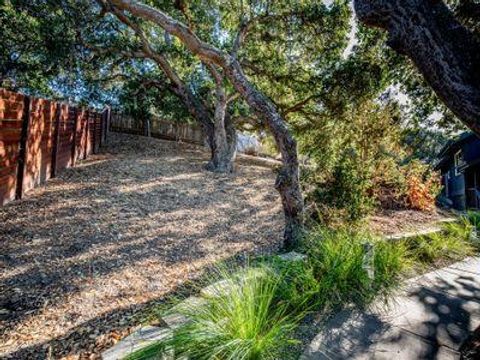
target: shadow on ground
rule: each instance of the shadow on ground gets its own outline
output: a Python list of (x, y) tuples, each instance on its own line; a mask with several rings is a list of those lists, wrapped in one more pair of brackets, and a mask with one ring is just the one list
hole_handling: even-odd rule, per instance
[(389, 305), (378, 306), (366, 312), (355, 310), (345, 310), (317, 327), (317, 335), (312, 341), (304, 355), (304, 359), (361, 359), (391, 358), (414, 359), (450, 359), (459, 358), (459, 349), (471, 332), (480, 324), (480, 283), (476, 274), (457, 271), (445, 271), (441, 274), (446, 278), (435, 277), (435, 281), (422, 281), (418, 284), (413, 283), (405, 295)]
[(234, 175), (211, 174), (202, 169), (208, 155), (197, 147), (127, 135), (113, 134), (103, 153), (54, 179), (44, 188), (36, 189), (23, 201), (12, 203), (0, 209), (0, 242), (2, 249), (0, 257), (0, 322), (0, 353), (16, 359), (31, 358), (60, 357), (69, 354), (83, 355), (96, 354), (113, 338), (127, 331), (140, 320), (133, 316), (159, 302), (187, 282), (200, 276), (205, 269), (218, 261), (254, 253), (270, 253), (280, 246), (283, 221), (279, 199), (273, 187), (274, 177), (271, 169), (257, 166), (240, 166)]

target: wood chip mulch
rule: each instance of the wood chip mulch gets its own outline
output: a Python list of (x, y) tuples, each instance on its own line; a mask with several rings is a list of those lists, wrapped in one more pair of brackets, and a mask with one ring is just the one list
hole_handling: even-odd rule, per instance
[(283, 219), (279, 197), (273, 187), (274, 175), (270, 168), (241, 163), (234, 175), (213, 174), (202, 169), (209, 155), (203, 149), (195, 146), (130, 135), (112, 133), (107, 146), (97, 155), (66, 171), (43, 187), (33, 190), (24, 200), (8, 204), (0, 209), (0, 358), (25, 359), (96, 359), (102, 351), (113, 344), (139, 324), (140, 314), (160, 302), (184, 283), (197, 277), (211, 264), (240, 254), (271, 253), (278, 249), (282, 241)]
[(456, 214), (446, 210), (439, 209), (435, 209), (431, 211), (409, 210), (386, 210), (380, 211), (376, 214), (368, 218), (368, 227), (371, 231), (380, 235), (395, 235), (410, 232), (414, 232), (436, 227), (437, 227), (440, 222), (453, 219), (457, 217)]

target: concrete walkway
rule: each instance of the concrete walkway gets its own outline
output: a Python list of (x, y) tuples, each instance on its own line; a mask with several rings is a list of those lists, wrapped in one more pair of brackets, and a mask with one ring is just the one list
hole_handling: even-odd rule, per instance
[(459, 359), (460, 355), (458, 350), (471, 331), (480, 325), (480, 257), (470, 258), (442, 269), (409, 280), (405, 290), (388, 305), (378, 304), (366, 312), (344, 311), (338, 314), (328, 321), (303, 354), (301, 360), (338, 359)]

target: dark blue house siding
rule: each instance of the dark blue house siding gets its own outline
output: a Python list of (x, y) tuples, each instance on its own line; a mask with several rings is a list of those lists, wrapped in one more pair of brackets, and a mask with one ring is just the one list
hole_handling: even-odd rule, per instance
[(480, 162), (480, 140), (476, 137), (472, 137), (469, 141), (462, 146), (462, 150), (465, 162), (469, 165), (472, 165)]
[[(480, 139), (471, 133), (461, 134), (460, 139), (455, 142), (451, 142), (442, 150), (437, 168), (442, 172), (444, 188), (443, 195), (449, 198), (453, 203), (454, 208), (460, 210), (465, 210), (470, 200), (472, 192), (467, 195), (472, 186), (472, 176), (478, 180), (478, 184), (473, 185), (480, 191)], [(459, 151), (463, 160), (462, 164), (456, 170), (455, 165), (455, 156)], [(467, 182), (466, 174), (469, 174)], [(477, 174), (473, 175), (474, 171)]]

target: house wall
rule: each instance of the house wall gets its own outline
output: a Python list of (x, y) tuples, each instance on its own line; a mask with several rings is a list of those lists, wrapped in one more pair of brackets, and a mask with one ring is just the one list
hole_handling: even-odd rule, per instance
[(462, 173), (455, 175), (455, 170), (453, 166), (449, 171), (450, 178), (449, 181), (449, 197), (453, 202), (453, 207), (458, 210), (465, 210), (466, 208), (465, 180), (464, 174)]
[(480, 160), (480, 139), (476, 137), (472, 137), (469, 141), (465, 143), (462, 147), (463, 156), (466, 163), (470, 164), (479, 162)]
[[(458, 210), (465, 210), (466, 206), (465, 179), (464, 173), (462, 172), (456, 174), (454, 163), (453, 156), (446, 162), (445, 162), (441, 172), (444, 177), (444, 182), (443, 195), (450, 199), (453, 203), (453, 207)], [(448, 180), (446, 179), (448, 174)], [(448, 188), (448, 194), (446, 193)]]

